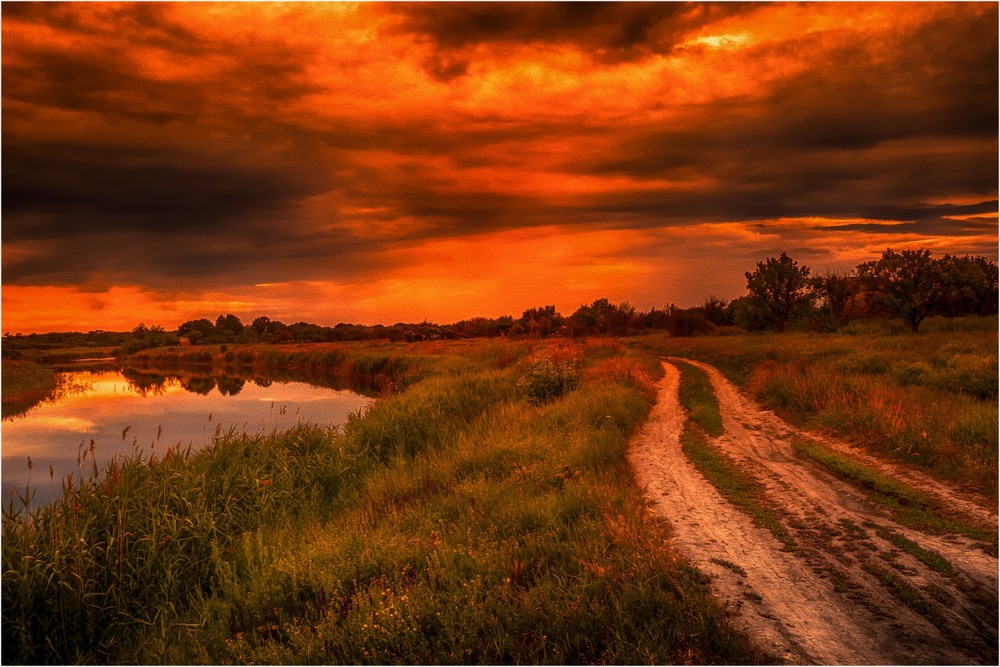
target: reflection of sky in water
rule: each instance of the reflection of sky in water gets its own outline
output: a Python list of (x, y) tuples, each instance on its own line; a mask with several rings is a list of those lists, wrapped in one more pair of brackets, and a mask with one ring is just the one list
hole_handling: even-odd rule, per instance
[[(116, 454), (131, 454), (137, 447), (147, 455), (154, 451), (160, 457), (169, 447), (179, 443), (197, 449), (208, 446), (219, 428), (224, 433), (231, 428), (252, 434), (290, 428), (300, 422), (328, 425), (342, 424), (348, 415), (368, 405), (372, 400), (350, 391), (329, 389), (296, 382), (275, 382), (266, 388), (247, 381), (237, 395), (224, 395), (215, 387), (206, 396), (185, 390), (178, 379), (170, 378), (156, 392), (142, 395), (119, 372), (69, 373), (71, 381), (83, 384), (87, 389), (35, 407), (25, 415), (4, 420), (2, 424), (2, 476), (3, 502), (8, 502), (12, 488), (23, 493), (26, 483), (36, 490), (35, 504), (48, 501), (58, 492), (67, 474), (73, 473), (76, 481), (80, 476), (77, 462), (81, 444), (85, 450), (94, 439), (96, 459), (99, 468)], [(83, 470), (89, 475), (92, 467), (89, 454)], [(54, 469), (54, 479), (50, 479), (49, 465)], [(28, 456), (32, 459), (33, 469), (27, 467)]]

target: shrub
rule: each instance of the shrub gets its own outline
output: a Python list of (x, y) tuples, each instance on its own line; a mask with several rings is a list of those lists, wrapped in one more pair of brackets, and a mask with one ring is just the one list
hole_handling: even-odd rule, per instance
[(540, 404), (561, 396), (574, 389), (578, 386), (578, 375), (575, 365), (571, 362), (558, 363), (550, 359), (543, 359), (536, 362), (525, 376), (518, 383), (526, 389), (532, 403)]
[(919, 361), (917, 362), (902, 362), (894, 365), (893, 370), (893, 376), (896, 382), (902, 386), (915, 385), (927, 385), (927, 378), (931, 376), (933, 372), (930, 366), (925, 362)]

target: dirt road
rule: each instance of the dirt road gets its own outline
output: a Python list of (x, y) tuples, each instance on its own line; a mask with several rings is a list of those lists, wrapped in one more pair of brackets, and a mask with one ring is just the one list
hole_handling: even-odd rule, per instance
[[(652, 415), (632, 444), (630, 458), (640, 485), (645, 487), (657, 513), (672, 523), (675, 542), (685, 555), (712, 578), (716, 591), (737, 613), (737, 622), (763, 647), (790, 664), (997, 664), (997, 560), (963, 536), (929, 536), (894, 523), (887, 511), (873, 504), (861, 493), (793, 452), (792, 438), (819, 439), (795, 429), (769, 412), (759, 410), (713, 367), (690, 361), (707, 372), (719, 401), (725, 434), (709, 441), (763, 483), (795, 545), (791, 550), (733, 506), (704, 478), (682, 452), (680, 440), (686, 418), (678, 397), (680, 373), (672, 363), (664, 363), (665, 374)], [(897, 475), (995, 529), (998, 516), (975, 498), (966, 497), (921, 474), (878, 462), (845, 444), (823, 440), (823, 444)], [(899, 535), (950, 562), (952, 571), (944, 574), (899, 546)]]

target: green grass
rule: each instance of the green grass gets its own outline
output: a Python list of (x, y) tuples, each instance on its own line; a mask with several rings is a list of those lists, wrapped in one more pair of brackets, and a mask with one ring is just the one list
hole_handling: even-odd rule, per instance
[(677, 364), (681, 374), (680, 396), (682, 404), (690, 417), (681, 436), (682, 450), (699, 470), (720, 493), (749, 516), (755, 524), (767, 530), (788, 549), (795, 549), (791, 536), (767, 497), (766, 489), (752, 474), (727, 456), (710, 445), (705, 435), (708, 426), (715, 435), (722, 435), (723, 429), (717, 402), (706, 374), (700, 369), (682, 362)]
[(724, 429), (717, 399), (712, 388), (711, 383), (706, 373), (697, 367), (681, 362), (678, 366), (681, 372), (680, 397), (681, 404), (687, 409), (689, 418), (710, 436), (717, 437), (724, 433)]
[(867, 521), (866, 526), (873, 529), (879, 536), (912, 556), (933, 570), (948, 576), (953, 574), (954, 570), (950, 562), (935, 551), (924, 548), (897, 532)]
[(929, 319), (917, 336), (880, 322), (850, 324), (839, 334), (785, 333), (672, 338), (658, 334), (633, 338), (629, 345), (654, 352), (710, 362), (760, 404), (801, 427), (829, 432), (883, 456), (925, 469), (938, 477), (959, 483), (995, 499), (998, 491), (997, 318)]
[(960, 534), (986, 543), (988, 552), (996, 554), (998, 537), (995, 531), (974, 524), (957, 516), (943, 507), (930, 496), (855, 460), (833, 451), (819, 443), (795, 439), (792, 444), (796, 453), (820, 464), (838, 477), (847, 481), (864, 492), (871, 500), (891, 509), (895, 520), (904, 525), (923, 531), (935, 533), (948, 532)]
[(38, 403), (53, 395), (57, 389), (57, 379), (54, 373), (30, 361), (4, 360), (2, 364), (2, 413), (4, 417), (23, 413)]
[[(667, 528), (649, 516), (625, 458), (628, 439), (651, 408), (649, 362), (621, 349), (592, 353), (587, 346), (559, 344), (506, 352), (468, 345), (418, 353), (437, 360), (418, 365), (419, 373), (339, 430), (304, 428), (252, 437), (229, 434), (204, 453), (178, 452), (162, 461), (119, 460), (98, 483), (65, 485), (63, 499), (28, 518), (9, 510), (3, 522), (3, 641), (5, 662), (290, 663), (747, 663), (772, 661), (732, 628), (708, 589), (708, 579), (684, 563), (667, 543)], [(580, 384), (543, 403), (531, 400), (522, 381), (543, 358), (580, 365)]]

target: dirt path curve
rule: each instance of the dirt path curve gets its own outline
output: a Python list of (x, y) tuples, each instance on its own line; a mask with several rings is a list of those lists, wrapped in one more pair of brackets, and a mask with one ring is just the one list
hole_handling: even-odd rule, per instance
[[(832, 664), (997, 664), (997, 560), (970, 545), (964, 538), (927, 536), (897, 525), (860, 493), (796, 456), (788, 439), (803, 435), (770, 413), (759, 410), (711, 366), (696, 364), (708, 373), (718, 398), (726, 433), (710, 442), (764, 483), (769, 497), (774, 502), (797, 549), (790, 551), (721, 496), (682, 453), (680, 439), (686, 419), (678, 399), (679, 373), (674, 365), (664, 363), (665, 374), (652, 415), (632, 444), (629, 455), (640, 485), (645, 487), (656, 511), (673, 525), (675, 541), (689, 559), (713, 577), (714, 588), (737, 612), (737, 622), (764, 647), (786, 662)], [(948, 559), (955, 571), (945, 576), (895, 545), (888, 535), (900, 535)], [(997, 516), (973, 503), (974, 509), (995, 524)], [(900, 594), (899, 581), (918, 597)], [(934, 492), (947, 495), (949, 489), (937, 484)]]

